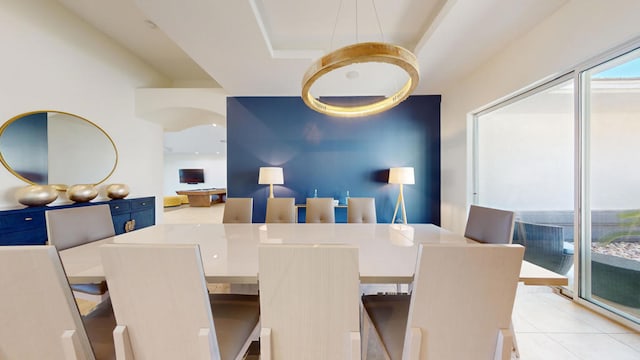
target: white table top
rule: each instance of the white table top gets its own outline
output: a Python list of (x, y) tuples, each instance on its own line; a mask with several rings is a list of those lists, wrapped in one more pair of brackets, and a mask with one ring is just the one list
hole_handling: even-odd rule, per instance
[[(473, 241), (431, 224), (213, 224), (161, 224), (61, 251), (60, 255), (70, 282), (75, 283), (97, 282), (104, 279), (98, 248), (103, 243), (199, 244), (206, 278), (208, 282), (227, 283), (256, 283), (258, 270), (258, 245), (269, 243), (342, 243), (358, 246), (361, 278), (362, 283), (408, 283), (412, 281), (419, 243), (473, 243)], [(526, 284), (541, 285), (566, 285), (568, 279), (524, 261), (520, 279)]]

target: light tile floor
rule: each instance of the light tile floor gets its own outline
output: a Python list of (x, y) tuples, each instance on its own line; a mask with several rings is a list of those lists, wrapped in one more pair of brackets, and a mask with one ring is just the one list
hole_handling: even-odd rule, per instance
[[(521, 285), (518, 289), (513, 315), (513, 322), (520, 353), (520, 360), (603, 360), (640, 360), (640, 334), (635, 332), (581, 306), (562, 296), (556, 294), (548, 287), (525, 286)], [(221, 223), (224, 204), (217, 204), (209, 208), (193, 208), (185, 206), (178, 209), (170, 209), (163, 214), (165, 223)], [(370, 340), (368, 360), (382, 359), (378, 344)], [(226, 285), (212, 285), (212, 291), (228, 291)]]

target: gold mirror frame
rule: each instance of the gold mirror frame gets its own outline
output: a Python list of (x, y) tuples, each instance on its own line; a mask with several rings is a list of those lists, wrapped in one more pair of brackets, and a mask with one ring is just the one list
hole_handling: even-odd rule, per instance
[[(118, 163), (118, 151), (114, 141), (102, 128), (93, 122), (81, 116), (67, 112), (55, 110), (37, 110), (19, 114), (13, 117), (0, 126), (0, 142), (2, 141), (2, 137), (7, 127), (8, 127), (13, 123), (27, 116), (42, 113), (50, 114), (50, 113), (66, 115), (84, 121), (99, 131), (108, 141), (113, 148), (114, 154), (114, 162), (112, 167), (105, 177), (98, 181), (90, 184), (95, 186), (104, 182), (112, 175), (116, 168)], [(0, 161), (5, 168), (12, 174), (21, 180), (32, 185), (50, 185), (54, 187), (58, 190), (66, 190), (68, 186), (73, 184), (39, 184), (31, 180), (26, 178), (12, 168), (0, 150)]]

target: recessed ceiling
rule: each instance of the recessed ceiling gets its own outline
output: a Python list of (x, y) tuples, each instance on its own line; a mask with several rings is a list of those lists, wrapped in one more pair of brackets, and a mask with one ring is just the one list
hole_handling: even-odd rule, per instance
[[(357, 30), (358, 41), (381, 41), (381, 31), (385, 40), (408, 48), (416, 53), (420, 65), (421, 79), (415, 94), (438, 94), (450, 83), (466, 75), (510, 43), (530, 30), (562, 6), (568, 0), (479, 0), (467, 1), (445, 0), (300, 0), (296, 1), (266, 0), (225, 1), (219, 0), (198, 1), (168, 0), (112, 0), (108, 1), (58, 0), (66, 7), (121, 44), (177, 84), (203, 83), (223, 87), (229, 95), (298, 96), (301, 89), (301, 79), (306, 68), (320, 55), (341, 46), (355, 42)], [(159, 28), (151, 29), (148, 21), (154, 22)]]

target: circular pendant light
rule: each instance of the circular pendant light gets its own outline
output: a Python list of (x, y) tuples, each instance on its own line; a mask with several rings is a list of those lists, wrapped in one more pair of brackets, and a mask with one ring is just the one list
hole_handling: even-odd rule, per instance
[[(315, 111), (331, 116), (342, 117), (358, 117), (376, 114), (387, 110), (395, 106), (407, 98), (417, 86), (419, 79), (419, 69), (415, 55), (403, 47), (381, 42), (366, 42), (347, 46), (334, 51), (324, 56), (312, 64), (304, 75), (302, 83), (302, 97), (305, 104)], [(357, 63), (370, 63), (379, 62), (397, 66), (407, 73), (408, 79), (398, 91), (383, 99), (366, 105), (346, 106), (329, 104), (313, 97), (310, 92), (311, 86), (321, 77), (334, 70)]]

